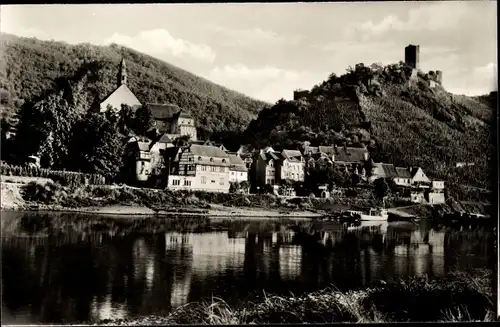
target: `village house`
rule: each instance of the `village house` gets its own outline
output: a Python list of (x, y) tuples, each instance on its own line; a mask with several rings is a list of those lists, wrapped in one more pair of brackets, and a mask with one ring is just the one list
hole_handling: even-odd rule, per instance
[(128, 181), (134, 183), (145, 183), (148, 179), (151, 172), (151, 155), (149, 146), (151, 142), (149, 139), (143, 137), (131, 136), (125, 146), (123, 157), (124, 168), (126, 176), (128, 176)]
[(228, 153), (230, 165), (229, 168), (230, 173), (229, 174), (229, 181), (231, 182), (235, 182), (239, 183), (244, 182), (242, 181), (248, 182), (248, 170), (244, 161), (235, 153)]
[(319, 165), (331, 165), (340, 170), (344, 170), (348, 173), (354, 173), (363, 177), (367, 176), (367, 172), (371, 164), (369, 152), (366, 148), (345, 147), (339, 147), (335, 145), (331, 146), (325, 146), (311, 147), (309, 146), (304, 148), (304, 156), (308, 157), (308, 166)]
[(191, 144), (185, 147), (173, 147), (165, 150), (166, 160), (168, 168), (168, 189), (177, 190), (187, 189), (195, 191), (203, 191), (229, 193), (229, 168), (230, 166), (229, 155), (217, 147), (195, 144)]
[(166, 134), (173, 140), (178, 137), (183, 136), (189, 136), (191, 141), (197, 141), (197, 133), (195, 121), (189, 112), (173, 104), (155, 104), (149, 103), (145, 105), (150, 111), (154, 121), (154, 129), (160, 134)]
[(289, 180), (297, 182), (304, 182), (304, 174), (305, 162), (303, 157), (300, 151), (296, 150), (284, 150), (280, 152), (280, 159), (276, 168), (276, 172), (279, 180)]
[(287, 180), (295, 182), (304, 182), (304, 175), (305, 161), (300, 151), (296, 150), (284, 150), (280, 152), (276, 151), (271, 147), (267, 147), (267, 148), (260, 150), (255, 157), (252, 170), (255, 175), (255, 186), (261, 188), (267, 185), (275, 186), (280, 184), (284, 181)]
[(407, 168), (401, 167), (396, 167), (392, 164), (380, 163), (373, 163), (372, 168), (369, 179), (370, 183), (379, 178), (384, 178), (388, 180), (392, 180), (394, 183), (396, 185), (404, 187), (411, 187), (428, 188), (431, 182), (420, 167), (411, 167)]
[(240, 147), (236, 153), (240, 158), (244, 161), (248, 171), (250, 172), (252, 167), (254, 152), (247, 146), (240, 146)]

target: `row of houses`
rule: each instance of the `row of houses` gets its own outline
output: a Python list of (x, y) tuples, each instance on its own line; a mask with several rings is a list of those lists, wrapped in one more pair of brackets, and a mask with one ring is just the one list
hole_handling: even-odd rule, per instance
[[(414, 167), (404, 168), (382, 163), (374, 163), (367, 149), (363, 148), (328, 146), (305, 146), (302, 151), (285, 149), (277, 152), (271, 147), (255, 150), (243, 146), (236, 152), (229, 152), (223, 145), (198, 140), (195, 120), (189, 112), (173, 104), (160, 104), (148, 103), (142, 104), (127, 86), (128, 78), (126, 63), (122, 60), (118, 76), (118, 87), (103, 100), (99, 107), (100, 113), (110, 109), (120, 110), (122, 103), (134, 108), (145, 105), (150, 111), (154, 120), (153, 137), (148, 138), (131, 135), (125, 147), (123, 156), (125, 171), (131, 182), (157, 185), (176, 190), (185, 189), (229, 193), (230, 183), (234, 182), (251, 184), (253, 189), (261, 190), (268, 186), (275, 187), (287, 181), (302, 183), (306, 180), (306, 167), (313, 167), (321, 165), (333, 166), (350, 174), (357, 174), (361, 179), (371, 182), (379, 178), (390, 180), (396, 185), (414, 190), (413, 194), (423, 194), (422, 190), (427, 189), (427, 193), (438, 194), (429, 198), (429, 202), (444, 201), (442, 193), (445, 184), (440, 181), (430, 181), (421, 168)], [(189, 136), (189, 142), (177, 142), (181, 136)], [(412, 200), (416, 201), (424, 196), (414, 195)]]

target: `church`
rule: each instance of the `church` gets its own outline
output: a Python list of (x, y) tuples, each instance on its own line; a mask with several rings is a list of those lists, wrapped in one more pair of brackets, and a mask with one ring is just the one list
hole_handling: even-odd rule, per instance
[[(189, 135), (191, 141), (197, 141), (197, 134), (195, 121), (189, 112), (173, 104), (162, 104), (146, 103), (145, 106), (149, 108), (154, 120), (154, 126), (158, 134), (166, 135), (172, 140), (180, 136)], [(134, 110), (143, 105), (127, 85), (128, 77), (126, 62), (122, 59), (118, 76), (117, 88), (100, 103), (100, 112), (104, 112), (111, 108), (116, 111), (120, 110), (122, 105), (127, 105)]]

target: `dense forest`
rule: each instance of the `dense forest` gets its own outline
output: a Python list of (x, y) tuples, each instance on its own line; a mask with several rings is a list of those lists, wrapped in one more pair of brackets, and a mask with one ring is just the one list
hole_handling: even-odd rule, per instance
[[(494, 122), (497, 99), (497, 92), (479, 97), (471, 97), (449, 94), (439, 84), (431, 88), (430, 83), (433, 78), (433, 71), (426, 74), (420, 72), (411, 79), (412, 69), (401, 62), (383, 67), (376, 65), (367, 66), (360, 64), (348, 68), (346, 73), (339, 77), (333, 74), (327, 80), (316, 86), (300, 99), (290, 101), (280, 100), (273, 106), (262, 110), (245, 131), (245, 141), (255, 147), (259, 147), (270, 144), (277, 148), (299, 149), (306, 141), (313, 145), (328, 145), (335, 144), (369, 148), (375, 161), (390, 163), (400, 166), (421, 166), (431, 177), (440, 178), (453, 182), (490, 188), (494, 151)], [(457, 161), (474, 163), (474, 169), (454, 168)]]
[(142, 103), (172, 103), (191, 111), (199, 126), (199, 135), (207, 137), (215, 133), (219, 135), (229, 131), (239, 131), (245, 129), (248, 122), (267, 104), (218, 85), (167, 63), (136, 51), (118, 45), (102, 46), (87, 44), (70, 45), (62, 42), (42, 41), (32, 38), (24, 38), (2, 33), (0, 39), (0, 46), (2, 59), (0, 63), (0, 109), (3, 117), (7, 119), (19, 110), (26, 103), (35, 103), (46, 98), (52, 93), (56, 93), (69, 84), (82, 86), (80, 90), (71, 85), (70, 92), (84, 92), (83, 98), (80, 104), (83, 110), (90, 108), (96, 102), (102, 100), (116, 88), (119, 65), (122, 58), (126, 59), (129, 78), (128, 85)]

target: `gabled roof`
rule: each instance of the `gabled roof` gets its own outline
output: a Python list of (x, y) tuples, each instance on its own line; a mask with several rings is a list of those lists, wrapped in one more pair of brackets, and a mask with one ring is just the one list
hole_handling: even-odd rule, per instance
[(393, 164), (377, 163), (376, 163), (374, 167), (376, 171), (376, 174), (380, 176), (380, 177), (389, 178), (393, 178), (398, 177), (397, 171), (396, 170)]
[(168, 134), (164, 133), (165, 134), (161, 135), (157, 142), (162, 143), (172, 143), (173, 141), (174, 140), (170, 138)]
[(191, 144), (190, 148), (190, 152), (194, 154), (196, 156), (208, 157), (221, 158), (228, 158), (228, 155), (224, 151), (217, 147), (213, 146), (205, 145)]
[(174, 120), (175, 119), (180, 118), (184, 118), (193, 119), (193, 118), (189, 112), (183, 109), (179, 109), (181, 110), (179, 111), (173, 115)]
[(154, 119), (161, 120), (167, 120), (172, 118), (178, 113), (183, 110), (181, 108), (176, 105), (172, 104), (162, 104), (148, 103), (145, 105), (149, 108)]
[(229, 154), (230, 169), (232, 170), (239, 171), (247, 171), (247, 169), (245, 164), (243, 160), (237, 155), (233, 154)]
[(402, 178), (408, 178), (408, 179), (412, 177), (412, 176), (409, 169), (408, 168), (400, 167), (396, 167), (395, 170), (396, 168), (397, 177)]
[(334, 160), (335, 162), (339, 162), (360, 163), (365, 161), (365, 156), (364, 158), (365, 153), (368, 153), (368, 150), (365, 148), (343, 147), (337, 147), (334, 151), (334, 156), (335, 154)]
[(104, 99), (100, 104), (100, 111), (102, 112), (107, 110), (108, 105), (110, 105), (118, 110), (121, 110), (121, 105), (124, 104), (134, 108), (140, 107), (142, 105), (141, 103), (134, 94), (128, 87), (126, 84), (122, 84)]
[(239, 149), (237, 151), (238, 154), (245, 154), (253, 152), (251, 151), (251, 147), (248, 145), (241, 145)]
[(301, 152), (298, 150), (286, 150), (286, 149), (281, 152), (284, 158), (288, 159), (293, 158), (301, 158), (302, 156)]

